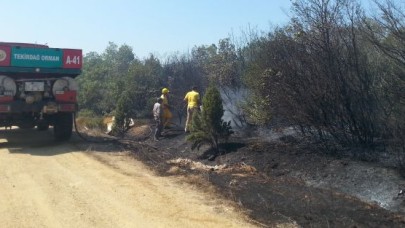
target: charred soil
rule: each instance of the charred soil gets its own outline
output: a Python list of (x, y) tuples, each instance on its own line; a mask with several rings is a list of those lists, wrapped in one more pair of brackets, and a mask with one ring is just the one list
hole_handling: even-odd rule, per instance
[[(209, 185), (214, 187), (216, 192), (223, 197), (233, 201), (261, 227), (280, 227), (280, 224), (292, 224), (296, 227), (405, 227), (405, 198), (395, 195), (399, 189), (405, 183), (404, 178), (394, 179), (395, 185), (388, 190), (380, 187), (396, 205), (390, 209), (380, 201), (374, 199), (368, 195), (381, 195), (372, 184), (387, 185), (383, 181), (389, 175), (395, 175), (395, 169), (375, 162), (363, 162), (325, 152), (323, 147), (292, 136), (284, 136), (266, 140), (261, 137), (249, 137), (238, 135), (232, 136), (228, 143), (222, 145), (221, 153), (215, 156), (207, 147), (197, 151), (190, 150), (190, 143), (185, 140), (186, 134), (180, 129), (169, 129), (164, 131), (164, 137), (158, 141), (154, 141), (149, 126), (145, 125), (131, 128), (126, 134), (121, 142), (125, 148), (132, 151), (135, 158), (142, 161), (161, 175), (181, 175), (191, 182), (203, 188)], [(371, 194), (362, 196), (362, 191)], [(197, 182), (195, 176), (200, 177)], [(382, 179), (374, 178), (378, 176)]]

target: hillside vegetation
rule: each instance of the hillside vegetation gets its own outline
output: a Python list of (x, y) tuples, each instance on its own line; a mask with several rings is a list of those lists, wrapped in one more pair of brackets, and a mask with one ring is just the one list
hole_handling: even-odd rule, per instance
[(229, 37), (219, 40), (217, 44), (196, 46), (189, 53), (175, 54), (165, 59), (160, 59), (151, 54), (147, 59), (138, 59), (130, 46), (110, 43), (103, 53), (88, 53), (84, 58), (83, 74), (77, 78), (80, 84), (79, 105), (83, 113), (97, 116), (116, 115), (116, 135), (123, 131), (129, 118), (151, 118), (151, 109), (162, 88), (170, 88), (170, 101), (174, 118), (185, 121), (184, 94), (194, 85), (199, 86), (201, 95), (212, 81), (221, 93), (226, 110), (232, 114), (232, 124), (237, 128), (256, 126), (292, 126), (302, 134), (319, 142), (327, 148), (329, 153), (338, 153), (343, 148), (356, 148), (352, 154), (361, 158), (370, 157), (378, 149), (394, 151), (399, 165), (405, 167), (405, 61), (405, 10), (387, 0), (373, 1), (377, 10), (372, 16), (360, 8), (359, 1), (345, 0), (320, 1), (316, 0), (302, 0), (294, 2), (291, 12), (291, 18), (288, 24), (265, 32), (248, 30), (242, 38)]

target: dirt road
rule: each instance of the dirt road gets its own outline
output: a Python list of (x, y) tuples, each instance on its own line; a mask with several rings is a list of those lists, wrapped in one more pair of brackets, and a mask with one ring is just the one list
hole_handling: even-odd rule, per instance
[(5, 131), (1, 128), (0, 134), (0, 227), (126, 227), (252, 227), (243, 216), (226, 203), (216, 200), (215, 196), (203, 192), (189, 185), (182, 183), (180, 179), (156, 176), (143, 165), (127, 156), (125, 152), (121, 152), (81, 151), (76, 144), (81, 143), (79, 139), (74, 139), (67, 143), (53, 143), (51, 132), (38, 132), (34, 130), (26, 130), (14, 129)]

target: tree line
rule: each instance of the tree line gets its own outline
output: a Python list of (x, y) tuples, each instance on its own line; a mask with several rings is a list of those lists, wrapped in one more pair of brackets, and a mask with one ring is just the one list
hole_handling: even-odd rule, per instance
[(400, 162), (405, 166), (405, 93), (405, 16), (403, 7), (390, 0), (373, 0), (374, 6), (377, 10), (372, 14), (365, 11), (357, 0), (298, 0), (293, 2), (291, 10), (292, 15), (287, 25), (264, 32), (250, 30), (240, 37), (229, 37), (219, 40), (217, 44), (196, 46), (188, 53), (174, 54), (163, 60), (152, 55), (142, 60), (136, 57), (131, 47), (127, 45), (118, 46), (111, 42), (103, 53), (88, 53), (84, 58), (83, 74), (77, 78), (80, 86), (79, 105), (83, 113), (91, 113), (99, 116), (114, 113), (118, 121), (124, 123), (126, 118), (150, 118), (153, 103), (163, 87), (170, 88), (174, 116), (180, 119), (185, 116), (183, 97), (192, 85), (197, 85), (203, 94), (209, 83), (214, 83), (220, 91), (228, 112), (233, 113), (233, 124), (239, 127), (250, 125), (272, 126), (279, 124), (293, 126), (303, 134), (314, 138), (322, 142), (334, 142), (341, 146), (354, 146), (369, 149), (382, 145), (389, 147), (398, 152)]

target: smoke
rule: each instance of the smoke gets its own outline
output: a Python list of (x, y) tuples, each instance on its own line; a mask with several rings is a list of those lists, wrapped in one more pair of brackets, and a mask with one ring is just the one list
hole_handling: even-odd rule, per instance
[(227, 122), (231, 120), (231, 124), (232, 128), (243, 128), (246, 126), (246, 122), (243, 110), (242, 109), (242, 104), (246, 101), (247, 93), (247, 89), (241, 88), (235, 88), (225, 87), (220, 89), (221, 96), (223, 103), (224, 111), (223, 120)]

